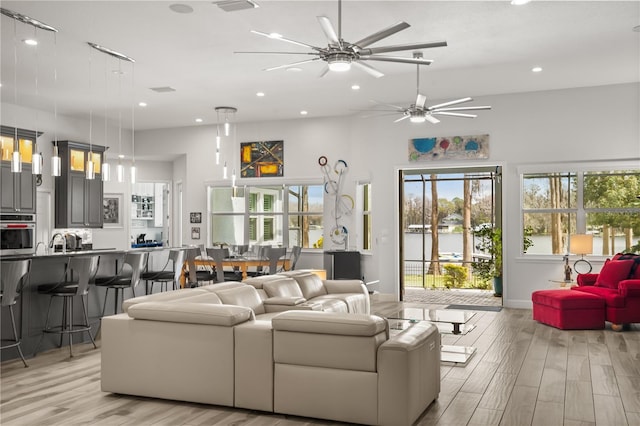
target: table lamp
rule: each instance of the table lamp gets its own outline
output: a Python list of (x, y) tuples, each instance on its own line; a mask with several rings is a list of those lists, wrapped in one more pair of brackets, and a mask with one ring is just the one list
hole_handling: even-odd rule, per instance
[(589, 234), (574, 234), (570, 236), (570, 252), (572, 253), (581, 255), (581, 259), (578, 259), (574, 264), (574, 271), (579, 274), (590, 273), (592, 270), (592, 265), (583, 257), (587, 254), (591, 254), (593, 251), (593, 235)]

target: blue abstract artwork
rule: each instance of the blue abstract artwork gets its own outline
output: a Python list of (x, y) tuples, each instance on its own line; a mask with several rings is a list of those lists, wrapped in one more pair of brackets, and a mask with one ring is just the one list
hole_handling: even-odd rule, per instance
[(455, 159), (484, 159), (489, 158), (489, 134), (483, 135), (461, 136), (418, 138), (409, 140), (409, 161), (425, 161)]

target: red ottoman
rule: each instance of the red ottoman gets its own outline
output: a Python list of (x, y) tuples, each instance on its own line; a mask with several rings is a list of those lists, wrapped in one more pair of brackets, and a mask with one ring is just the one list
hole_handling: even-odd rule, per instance
[(603, 329), (605, 326), (605, 300), (592, 294), (579, 291), (565, 290), (558, 289), (556, 290), (540, 290), (532, 292), (533, 312), (533, 319), (548, 325), (561, 329)]

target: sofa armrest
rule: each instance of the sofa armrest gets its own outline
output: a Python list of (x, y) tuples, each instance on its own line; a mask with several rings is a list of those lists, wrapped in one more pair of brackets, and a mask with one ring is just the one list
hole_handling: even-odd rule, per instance
[(364, 283), (360, 280), (322, 280), (325, 288), (329, 294), (336, 293), (357, 293), (362, 292), (368, 296), (368, 291)]
[(640, 298), (640, 279), (632, 279), (628, 280), (624, 280), (619, 282), (618, 286), (618, 290), (621, 296), (626, 297), (636, 297)]
[(142, 320), (173, 322), (225, 326), (233, 326), (255, 318), (251, 308), (241, 306), (200, 303), (176, 302), (171, 303), (159, 302), (150, 302), (140, 303), (129, 307), (128, 314), (131, 318)]
[(585, 273), (587, 274), (578, 274), (576, 279), (578, 287), (579, 286), (593, 286), (595, 283), (597, 279), (599, 274), (589, 273)]
[(263, 301), (264, 305), (278, 305), (293, 306), (301, 304), (306, 302), (306, 298), (293, 296), (294, 297), (272, 297), (268, 298)]

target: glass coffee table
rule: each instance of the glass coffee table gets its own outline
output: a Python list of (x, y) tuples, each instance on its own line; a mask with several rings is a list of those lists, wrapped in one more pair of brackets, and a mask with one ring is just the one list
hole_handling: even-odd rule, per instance
[[(440, 309), (436, 310), (420, 308), (404, 308), (386, 317), (390, 325), (390, 330), (400, 330), (410, 326), (420, 321), (427, 321), (432, 323), (437, 326), (441, 334), (446, 333), (457, 335), (466, 334), (476, 326), (472, 324), (467, 324), (469, 320), (474, 317), (476, 313), (469, 311)], [(441, 361), (462, 364), (466, 364), (476, 351), (476, 347), (451, 345), (441, 345)]]

